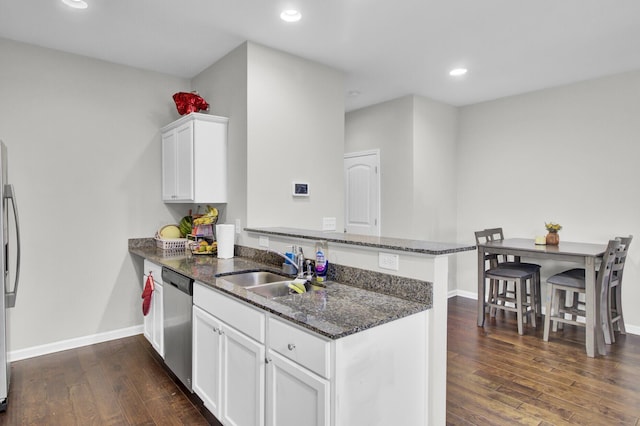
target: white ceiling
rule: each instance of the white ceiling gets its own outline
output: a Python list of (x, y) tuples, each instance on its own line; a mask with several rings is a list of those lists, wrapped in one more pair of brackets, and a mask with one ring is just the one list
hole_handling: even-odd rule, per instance
[[(346, 76), (345, 101), (347, 111), (408, 94), (417, 94), (458, 106), (627, 71), (640, 69), (640, 0), (240, 0), (86, 0), (90, 7), (84, 10), (70, 9), (59, 0), (0, 0), (0, 37), (16, 40), (109, 61), (184, 77), (193, 77), (243, 42), (249, 40), (344, 70)], [(278, 14), (286, 7), (297, 7), (304, 15), (297, 24), (283, 23)], [(459, 65), (468, 68), (470, 73), (461, 78), (448, 77), (448, 70)], [(358, 97), (347, 96), (352, 89), (361, 92)]]

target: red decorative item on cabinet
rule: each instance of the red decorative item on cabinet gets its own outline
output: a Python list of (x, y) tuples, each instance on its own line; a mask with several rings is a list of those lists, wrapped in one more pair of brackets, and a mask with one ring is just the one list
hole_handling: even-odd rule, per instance
[(201, 110), (208, 110), (209, 104), (201, 97), (195, 91), (190, 93), (184, 92), (179, 92), (174, 94), (173, 97), (177, 109), (180, 115), (184, 115), (193, 112), (198, 112)]

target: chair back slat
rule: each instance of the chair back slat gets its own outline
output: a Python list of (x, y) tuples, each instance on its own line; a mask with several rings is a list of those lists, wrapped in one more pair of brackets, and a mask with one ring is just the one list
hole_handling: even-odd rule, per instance
[(615, 238), (620, 241), (620, 245), (616, 253), (616, 256), (614, 264), (612, 268), (613, 272), (612, 280), (620, 281), (622, 279), (622, 275), (628, 252), (629, 247), (632, 240), (633, 236), (630, 235), (629, 237), (621, 237)]
[[(490, 228), (480, 231), (475, 232), (476, 244), (481, 244), (489, 242), (500, 241), (504, 240), (503, 228)], [(485, 254), (485, 261), (490, 261), (490, 267), (496, 267), (498, 263), (507, 262), (509, 260), (507, 255)], [(520, 261), (519, 257), (514, 259), (516, 261)]]
[(600, 287), (602, 295), (607, 295), (609, 290), (609, 286), (616, 258), (616, 254), (621, 243), (619, 239), (615, 239), (609, 241), (600, 266), (597, 276), (598, 286)]
[(492, 229), (487, 229), (480, 231), (475, 232), (476, 244), (480, 244), (495, 241), (499, 241), (504, 239), (502, 228), (490, 228)]

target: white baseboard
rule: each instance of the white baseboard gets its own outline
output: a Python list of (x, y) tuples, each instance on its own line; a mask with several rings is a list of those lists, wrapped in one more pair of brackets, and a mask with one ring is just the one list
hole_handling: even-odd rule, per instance
[[(453, 297), (458, 296), (474, 300), (477, 300), (477, 293), (459, 290), (448, 291), (448, 296), (449, 298)], [(627, 334), (640, 335), (640, 326), (633, 325), (629, 324), (625, 324), (625, 327)], [(546, 307), (542, 306), (543, 315)]]
[(49, 354), (65, 350), (72, 349), (89, 345), (131, 336), (143, 333), (143, 325), (140, 325), (127, 328), (66, 340), (14, 351), (8, 353), (9, 361), (16, 361)]
[(448, 298), (458, 296), (470, 299), (477, 300), (477, 293), (470, 292), (459, 290), (453, 290), (448, 292)]

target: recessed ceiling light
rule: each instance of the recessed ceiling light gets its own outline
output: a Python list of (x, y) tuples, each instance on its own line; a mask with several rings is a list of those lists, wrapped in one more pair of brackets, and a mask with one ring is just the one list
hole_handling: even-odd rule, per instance
[(85, 9), (89, 6), (88, 5), (84, 0), (62, 0), (63, 3), (68, 6), (73, 8), (80, 9)]
[(450, 76), (461, 76), (466, 74), (468, 70), (465, 68), (454, 68), (456, 69), (452, 69), (449, 73)]
[(361, 93), (360, 91), (356, 90), (349, 90), (347, 94), (350, 97), (356, 97), (360, 95)]
[(288, 22), (296, 22), (300, 20), (302, 15), (301, 14), (298, 10), (292, 9), (287, 9), (289, 10), (284, 10), (280, 15), (280, 17), (283, 21)]

